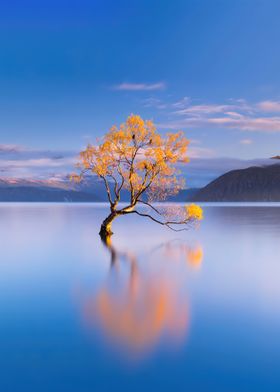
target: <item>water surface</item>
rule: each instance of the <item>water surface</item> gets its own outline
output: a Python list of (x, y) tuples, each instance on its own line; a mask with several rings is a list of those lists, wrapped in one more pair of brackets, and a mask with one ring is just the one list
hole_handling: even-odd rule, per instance
[(172, 232), (140, 217), (127, 216), (115, 222), (111, 251), (101, 243), (98, 234), (99, 224), (108, 211), (104, 205), (76, 204), (0, 204), (0, 236), (1, 250), (0, 273), (0, 391), (68, 391), (212, 391), (278, 391), (280, 387), (279, 365), (280, 359), (280, 260), (280, 205), (208, 205), (204, 207), (205, 219), (199, 228), (179, 233)]

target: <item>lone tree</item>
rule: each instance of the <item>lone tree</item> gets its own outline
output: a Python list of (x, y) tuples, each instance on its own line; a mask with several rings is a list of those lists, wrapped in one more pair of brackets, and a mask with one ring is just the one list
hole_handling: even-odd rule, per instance
[[(101, 225), (100, 236), (104, 239), (112, 234), (111, 227), (113, 220), (119, 216), (129, 214), (136, 214), (146, 218), (177, 231), (186, 229), (188, 225), (202, 219), (202, 211), (200, 207), (193, 204), (183, 207), (155, 207), (152, 202), (163, 201), (169, 196), (177, 194), (184, 186), (184, 182), (179, 176), (178, 164), (188, 162), (186, 154), (189, 142), (184, 136), (182, 132), (174, 133), (168, 133), (165, 138), (158, 133), (152, 121), (144, 121), (139, 115), (130, 115), (120, 127), (113, 126), (98, 145), (89, 144), (85, 150), (80, 153), (80, 161), (78, 165), (81, 174), (73, 176), (74, 180), (80, 181), (87, 172), (98, 176), (104, 183), (110, 205), (110, 213)], [(129, 190), (130, 200), (125, 206), (119, 206), (123, 189)], [(135, 209), (140, 204), (144, 205), (146, 209)], [(183, 228), (178, 228), (178, 225), (183, 225)]]

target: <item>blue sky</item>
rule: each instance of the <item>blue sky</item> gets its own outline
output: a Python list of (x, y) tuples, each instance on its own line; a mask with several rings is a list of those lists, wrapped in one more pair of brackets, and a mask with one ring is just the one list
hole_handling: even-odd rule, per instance
[(280, 53), (279, 49), (280, 31), (280, 2), (276, 0), (210, 0), (136, 1), (130, 0), (28, 1), (2, 0), (0, 4), (0, 90), (0, 152), (12, 148), (21, 150), (20, 162), (24, 165), (21, 151), (26, 150), (28, 159), (42, 151), (41, 159), (45, 159), (46, 151), (55, 151), (50, 156), (63, 153), (68, 160), (70, 152), (76, 152), (88, 142), (103, 134), (111, 125), (120, 123), (132, 112), (154, 120), (161, 131), (183, 129), (192, 142), (190, 156), (198, 158), (230, 158), (243, 159), (266, 158), (280, 153)]

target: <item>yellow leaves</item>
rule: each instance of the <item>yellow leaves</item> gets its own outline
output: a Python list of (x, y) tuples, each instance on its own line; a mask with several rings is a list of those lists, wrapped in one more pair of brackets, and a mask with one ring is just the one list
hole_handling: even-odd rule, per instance
[(124, 123), (119, 126), (113, 125), (107, 133), (97, 145), (88, 145), (86, 149), (80, 153), (80, 167), (82, 172), (90, 172), (102, 177), (108, 177), (110, 181), (115, 178), (119, 185), (123, 182), (122, 186), (130, 190), (132, 194), (136, 194), (143, 189), (149, 189), (149, 197), (155, 200), (164, 200), (168, 195), (175, 194), (183, 187), (183, 182), (175, 176), (179, 174), (176, 163), (187, 162), (186, 154), (189, 143), (182, 132), (174, 133), (169, 133), (166, 137), (162, 137), (156, 130), (155, 126), (151, 120), (144, 120), (138, 115), (131, 114)]
[(203, 211), (201, 207), (193, 203), (185, 207), (187, 215), (187, 218), (191, 220), (195, 220), (199, 221), (203, 219)]
[(150, 144), (156, 147), (159, 147), (162, 143), (162, 139), (160, 135), (158, 134), (154, 134), (152, 138), (150, 140)]
[(148, 172), (152, 170), (152, 163), (147, 159), (143, 159), (145, 160), (138, 161), (135, 166), (136, 166), (136, 170), (137, 169), (144, 172)]
[(145, 123), (143, 119), (138, 115), (134, 115), (132, 114), (127, 118), (126, 122), (127, 126), (131, 128), (138, 128), (140, 129), (144, 127)]

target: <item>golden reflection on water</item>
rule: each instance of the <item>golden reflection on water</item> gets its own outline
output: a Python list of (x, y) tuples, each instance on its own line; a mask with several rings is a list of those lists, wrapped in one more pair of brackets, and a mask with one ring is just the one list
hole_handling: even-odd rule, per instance
[[(86, 297), (83, 308), (87, 324), (91, 327), (98, 328), (110, 343), (114, 343), (130, 352), (137, 354), (148, 352), (164, 339), (169, 344), (179, 343), (186, 338), (190, 321), (190, 312), (186, 289), (187, 279), (190, 271), (185, 265), (196, 268), (201, 265), (203, 258), (203, 251), (201, 245), (191, 247), (183, 243), (171, 242), (162, 245), (148, 254), (145, 261), (157, 269), (141, 268), (142, 264), (132, 252), (119, 252), (110, 240), (105, 244), (111, 254), (111, 263), (109, 278), (97, 292)], [(174, 268), (174, 260), (179, 268)]]

